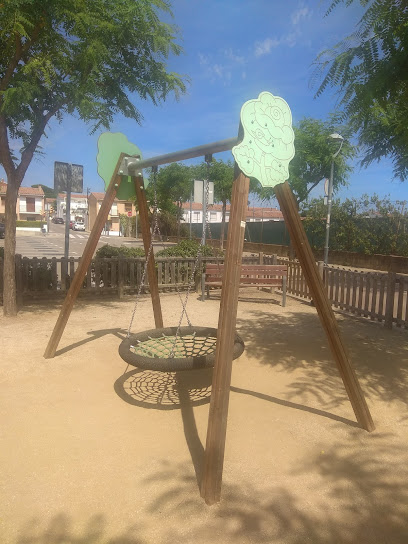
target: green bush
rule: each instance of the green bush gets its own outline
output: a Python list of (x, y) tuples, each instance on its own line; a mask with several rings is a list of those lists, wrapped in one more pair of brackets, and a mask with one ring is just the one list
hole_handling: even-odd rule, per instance
[(112, 246), (114, 245), (105, 244), (96, 251), (96, 257), (98, 258), (123, 257), (133, 258), (140, 257), (144, 257), (145, 255), (144, 249), (140, 247)]
[(41, 228), (44, 223), (44, 221), (31, 221), (17, 220), (16, 223), (16, 227), (38, 228)]
[[(160, 251), (156, 255), (156, 257), (196, 257), (199, 249), (200, 245), (197, 241), (193, 240), (183, 240), (176, 245), (172, 246)], [(214, 257), (223, 256), (223, 253), (220, 249), (205, 245), (201, 249), (201, 255), (204, 257)]]

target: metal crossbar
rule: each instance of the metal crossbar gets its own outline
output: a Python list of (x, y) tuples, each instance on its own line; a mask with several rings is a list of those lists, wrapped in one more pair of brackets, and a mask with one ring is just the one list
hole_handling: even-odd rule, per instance
[(126, 157), (123, 161), (119, 169), (119, 173), (123, 175), (136, 175), (144, 169), (147, 168), (184, 160), (188, 159), (230, 150), (239, 143), (240, 139), (236, 137), (207, 144), (154, 157), (142, 160), (132, 157)]

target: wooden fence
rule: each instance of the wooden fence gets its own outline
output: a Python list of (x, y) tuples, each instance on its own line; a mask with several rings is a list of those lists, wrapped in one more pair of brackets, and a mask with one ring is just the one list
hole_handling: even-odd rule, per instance
[[(393, 322), (398, 327), (408, 328), (408, 275), (398, 274), (391, 272), (386, 273), (359, 271), (336, 266), (323, 266), (323, 262), (319, 262), (318, 267), (332, 305), (336, 308), (358, 316), (366, 317), (372, 320), (383, 322), (387, 328), (391, 328)], [(280, 258), (275, 259), (278, 264), (287, 264), (288, 270), (287, 293), (303, 298), (311, 300), (311, 296), (299, 262)], [(264, 258), (264, 263), (275, 258)]]
[[(332, 304), (335, 308), (351, 314), (382, 322), (390, 329), (393, 323), (398, 327), (408, 328), (408, 275), (388, 273), (358, 271), (335, 266), (323, 267), (323, 263), (319, 261), (318, 266)], [(79, 258), (60, 259), (34, 258), (30, 259), (16, 255), (16, 277), (17, 291), (20, 304), (31, 298), (46, 298), (64, 296), (78, 266)], [(113, 294), (120, 297), (127, 293), (137, 292), (142, 279), (144, 268), (144, 258), (97, 258), (90, 263), (80, 294)], [(170, 258), (156, 258), (159, 289), (165, 291), (187, 288), (195, 266), (195, 258), (172, 257)], [(276, 255), (266, 256), (262, 254), (242, 258), (245, 264), (283, 264), (288, 266), (287, 293), (305, 299), (311, 299), (310, 292), (298, 261), (280, 257)], [(204, 257), (200, 259), (196, 277), (197, 283), (207, 262), (223, 262), (223, 259)], [(0, 258), (0, 296), (3, 291), (3, 262)], [(148, 281), (146, 276), (144, 292), (148, 291)]]

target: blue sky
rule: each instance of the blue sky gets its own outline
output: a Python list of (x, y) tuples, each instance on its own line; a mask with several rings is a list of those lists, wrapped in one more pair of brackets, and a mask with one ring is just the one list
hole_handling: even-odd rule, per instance
[[(227, 0), (173, 0), (174, 23), (179, 26), (184, 54), (169, 61), (169, 69), (190, 78), (187, 93), (177, 103), (172, 97), (158, 108), (136, 97), (135, 101), (144, 118), (142, 126), (118, 116), (111, 127), (111, 132), (122, 132), (141, 149), (144, 158), (232, 137), (237, 134), (240, 109), (245, 101), (257, 97), (263, 90), (285, 98), (291, 108), (294, 123), (305, 117), (325, 119), (335, 106), (336, 98), (332, 91), (314, 100), (315, 89), (310, 87), (312, 64), (319, 52), (331, 46), (353, 30), (361, 12), (357, 4), (347, 8), (341, 6), (328, 17), (323, 17), (327, 1)], [(104, 186), (96, 171), (97, 139), (100, 133), (89, 135), (89, 127), (77, 119), (65, 117), (61, 125), (54, 121), (49, 126), (47, 137), (40, 141), (46, 156), (34, 159), (23, 183), (26, 187), (38, 182), (53, 187), (54, 161), (71, 162), (84, 165), (84, 190), (103, 191)], [(341, 198), (358, 197), (364, 193), (384, 195), (390, 194), (392, 200), (408, 199), (408, 184), (393, 180), (390, 161), (384, 160), (362, 171), (357, 165), (349, 180), (349, 186), (338, 193)], [(224, 159), (232, 158), (230, 152), (215, 156)], [(313, 194), (323, 196), (323, 184)], [(6, 176), (0, 167), (0, 176)], [(250, 204), (258, 204), (253, 198)]]

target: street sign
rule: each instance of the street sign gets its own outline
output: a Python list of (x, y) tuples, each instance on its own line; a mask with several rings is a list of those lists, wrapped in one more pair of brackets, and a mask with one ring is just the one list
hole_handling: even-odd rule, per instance
[[(194, 202), (203, 204), (203, 193), (204, 181), (200, 180), (194, 180)], [(209, 189), (208, 200), (207, 204), (210, 205), (214, 204), (214, 184), (213, 182), (209, 182)]]
[(128, 217), (131, 217), (132, 216), (132, 212), (130, 211), (127, 212)]
[(328, 196), (329, 183), (329, 179), (325, 178), (324, 183), (324, 195), (327, 196)]
[(82, 193), (83, 189), (83, 166), (81, 165), (67, 163), (56, 161), (54, 163), (54, 190), (57, 192), (67, 192), (69, 191), (77, 193)]

